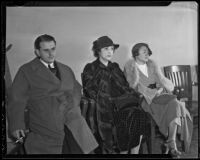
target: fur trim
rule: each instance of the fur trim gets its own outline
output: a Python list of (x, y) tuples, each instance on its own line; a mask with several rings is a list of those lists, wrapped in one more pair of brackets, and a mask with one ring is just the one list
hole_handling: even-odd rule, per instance
[(128, 60), (126, 64), (125, 63), (124, 71), (126, 78), (130, 86), (131, 87), (135, 89), (137, 85), (139, 82), (139, 73), (137, 67), (135, 67), (135, 61), (133, 59), (129, 59), (131, 60)]
[[(134, 88), (134, 90), (137, 86), (139, 82), (139, 73), (138, 68), (135, 63), (135, 59), (133, 58), (129, 60), (128, 60), (126, 64), (125, 63), (124, 71), (126, 78), (129, 83), (130, 87)], [(147, 61), (147, 66), (148, 66), (155, 71), (156, 77), (160, 85), (166, 89), (166, 90), (170, 92), (173, 91), (174, 87), (173, 83), (168, 79), (164, 76), (156, 62), (151, 59), (149, 59), (148, 63)]]

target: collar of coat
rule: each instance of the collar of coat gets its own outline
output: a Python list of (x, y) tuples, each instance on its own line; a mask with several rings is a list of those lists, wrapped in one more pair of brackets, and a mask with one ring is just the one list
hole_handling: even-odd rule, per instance
[(98, 57), (93, 63), (94, 65), (100, 67), (101, 68), (108, 69), (112, 69), (116, 67), (116, 63), (114, 63), (110, 61), (108, 61), (108, 65), (106, 67), (99, 59)]
[[(41, 68), (42, 65), (43, 67), (43, 65), (48, 68), (48, 66), (44, 65), (37, 56), (36, 58), (34, 58), (32, 62), (32, 66), (33, 70), (36, 70)], [(60, 63), (56, 61), (53, 62), (53, 63), (56, 68), (59, 63), (60, 66)]]
[[(126, 62), (124, 69), (124, 73), (128, 82), (129, 82), (130, 87), (135, 88), (136, 88), (139, 82), (139, 70), (137, 66), (134, 58), (131, 59)], [(154, 73), (155, 71), (155, 75), (158, 82), (162, 87), (166, 88), (169, 92), (173, 91), (174, 87), (173, 83), (168, 79), (164, 76), (160, 68), (157, 64), (156, 62), (151, 59), (150, 58), (147, 62), (147, 65), (148, 69), (153, 70)]]
[(36, 76), (37, 75), (41, 78), (47, 81), (52, 82), (55, 86), (55, 84), (59, 86), (60, 88), (69, 89), (69, 90), (73, 89), (74, 80), (72, 71), (71, 70), (69, 67), (57, 61), (55, 61), (55, 64), (57, 68), (58, 69), (60, 74), (61, 80), (60, 80), (55, 76), (53, 75), (49, 69), (40, 62), (39, 58), (35, 57), (30, 63), (27, 64), (31, 66), (33, 72), (36, 72)]

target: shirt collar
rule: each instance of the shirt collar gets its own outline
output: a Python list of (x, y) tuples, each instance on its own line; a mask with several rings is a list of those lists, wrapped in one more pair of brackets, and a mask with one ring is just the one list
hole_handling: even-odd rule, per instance
[(49, 64), (44, 61), (40, 58), (40, 60), (48, 69), (48, 65), (50, 65), (53, 69), (54, 67), (54, 63), (53, 62)]
[(98, 57), (96, 61), (101, 68), (109, 68), (111, 66), (112, 62), (110, 61), (108, 61), (108, 65), (107, 66), (102, 63), (99, 59)]
[(139, 63), (135, 62), (137, 66), (142, 67), (148, 66), (147, 65), (147, 63), (141, 64), (137, 64)]

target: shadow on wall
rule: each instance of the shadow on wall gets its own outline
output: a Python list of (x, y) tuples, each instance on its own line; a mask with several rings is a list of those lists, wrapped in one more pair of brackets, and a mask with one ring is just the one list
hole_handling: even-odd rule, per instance
[(85, 65), (90, 62), (94, 60), (96, 58), (92, 56), (94, 55), (93, 54), (91, 50), (91, 46), (89, 46), (86, 42), (80, 43), (75, 40), (71, 40), (71, 41), (66, 42), (62, 44), (59, 44), (59, 46), (57, 50), (57, 60), (60, 61), (65, 64), (69, 66), (73, 71), (77, 80), (81, 83), (81, 74), (83, 70)]
[(117, 62), (122, 70), (122, 71), (124, 70), (124, 66), (127, 61), (131, 56), (131, 54), (128, 47), (123, 45), (118, 46), (120, 47), (115, 51), (112, 61), (115, 62)]

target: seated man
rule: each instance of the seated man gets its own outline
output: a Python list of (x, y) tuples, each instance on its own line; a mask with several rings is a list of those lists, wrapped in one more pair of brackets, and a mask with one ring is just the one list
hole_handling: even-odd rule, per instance
[[(71, 142), (69, 146), (77, 148), (72, 150), (77, 153), (88, 153), (95, 149), (98, 145), (87, 124), (81, 114), (79, 105), (80, 103), (81, 91), (81, 87), (75, 78), (73, 71), (67, 66), (55, 60), (56, 52), (56, 42), (53, 36), (47, 35), (40, 35), (35, 41), (35, 50), (36, 58), (20, 67), (13, 82), (9, 99), (8, 111), (9, 129), (13, 136), (18, 139), (21, 137), (26, 137), (25, 145), (26, 153), (29, 154), (61, 154), (63, 149), (63, 153), (71, 153), (69, 149), (66, 150), (66, 143)], [(25, 130), (24, 111), (25, 107), (28, 107), (29, 113), (29, 126), (30, 132), (25, 136)], [(63, 145), (64, 136), (67, 139), (74, 139), (64, 143), (64, 148)], [(64, 132), (64, 126), (66, 132)]]

